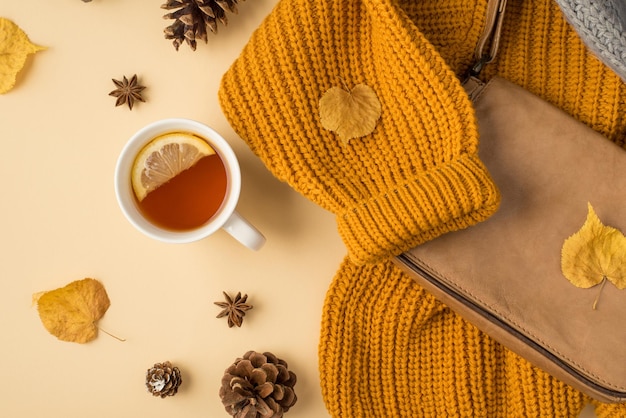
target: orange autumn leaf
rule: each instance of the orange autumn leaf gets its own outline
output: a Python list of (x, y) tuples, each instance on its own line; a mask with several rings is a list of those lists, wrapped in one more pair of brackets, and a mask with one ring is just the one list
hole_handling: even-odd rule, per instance
[(39, 315), (44, 326), (50, 333), (63, 341), (85, 343), (95, 339), (98, 333), (97, 321), (104, 315), (110, 305), (110, 301), (103, 285), (95, 279), (88, 278), (70, 283), (64, 287), (50, 291), (33, 294), (33, 299), (37, 302)]
[(44, 49), (43, 47), (33, 44), (25, 33), (13, 22), (5, 18), (0, 18), (0, 94), (6, 93), (14, 87), (17, 75), (23, 67), (26, 61), (28, 55)]
[(326, 91), (319, 102), (319, 111), (321, 124), (326, 129), (337, 133), (343, 144), (345, 144), (351, 139), (361, 137), (368, 135), (374, 131), (376, 124), (381, 115), (381, 104), (374, 90), (370, 87), (364, 84), (358, 84), (351, 91), (337, 87), (333, 87)]
[[(561, 267), (564, 276), (574, 285), (581, 288), (589, 288), (602, 283), (601, 291), (608, 280), (621, 290), (626, 288), (626, 236), (615, 228), (603, 224), (589, 203), (588, 205), (588, 214), (586, 220), (580, 229), (566, 240), (562, 248)], [(592, 306), (595, 310), (598, 299)]]

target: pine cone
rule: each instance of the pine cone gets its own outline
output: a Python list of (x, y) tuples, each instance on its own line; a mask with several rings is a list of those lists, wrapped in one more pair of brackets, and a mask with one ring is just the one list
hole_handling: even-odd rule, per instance
[(174, 23), (166, 28), (164, 31), (166, 39), (172, 39), (174, 47), (178, 50), (180, 45), (185, 41), (195, 52), (196, 46), (196, 40), (200, 39), (207, 42), (207, 26), (212, 32), (217, 33), (217, 21), (227, 26), (226, 10), (237, 14), (237, 0), (167, 0), (167, 2), (160, 7), (168, 10), (179, 9), (162, 17), (165, 19), (175, 19)]
[(227, 412), (235, 418), (279, 418), (295, 404), (297, 399), (294, 389), (296, 382), (296, 375), (288, 369), (287, 363), (268, 352), (261, 354), (250, 350), (242, 358), (238, 358), (232, 365), (225, 370), (219, 394)]
[(173, 367), (169, 361), (162, 363), (157, 363), (151, 368), (147, 370), (146, 379), (146, 386), (149, 392), (154, 396), (159, 396), (162, 398), (169, 396), (174, 396), (177, 392), (179, 387), (182, 382), (180, 371), (177, 367)]

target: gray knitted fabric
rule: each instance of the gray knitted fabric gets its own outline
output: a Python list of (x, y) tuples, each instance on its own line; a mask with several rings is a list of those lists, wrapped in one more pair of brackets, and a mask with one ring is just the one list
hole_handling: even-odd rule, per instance
[(570, 24), (574, 27), (585, 44), (595, 55), (620, 76), (626, 82), (626, 34), (624, 30), (626, 26), (626, 0), (556, 0)]

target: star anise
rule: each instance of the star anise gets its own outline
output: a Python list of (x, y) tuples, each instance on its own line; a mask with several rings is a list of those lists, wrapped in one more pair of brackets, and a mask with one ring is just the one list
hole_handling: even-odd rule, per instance
[(225, 291), (223, 293), (227, 302), (214, 302), (214, 304), (224, 309), (215, 317), (220, 318), (227, 316), (228, 322), (228, 326), (231, 327), (235, 326), (241, 327), (246, 312), (254, 307), (246, 303), (248, 296), (247, 294), (242, 296), (240, 291), (233, 300)]
[(119, 106), (125, 103), (127, 104), (130, 110), (132, 110), (135, 100), (146, 102), (141, 95), (141, 92), (146, 88), (137, 82), (137, 75), (135, 74), (128, 80), (124, 75), (122, 81), (112, 79), (113, 83), (118, 87), (109, 93), (110, 96), (117, 97), (116, 106)]

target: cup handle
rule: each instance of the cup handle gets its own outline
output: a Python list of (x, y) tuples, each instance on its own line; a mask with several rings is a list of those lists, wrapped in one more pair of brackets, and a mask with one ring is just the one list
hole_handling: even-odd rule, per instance
[(255, 251), (260, 249), (264, 245), (266, 238), (251, 224), (236, 211), (234, 211), (230, 217), (222, 227), (228, 233), (242, 244), (247, 247)]

